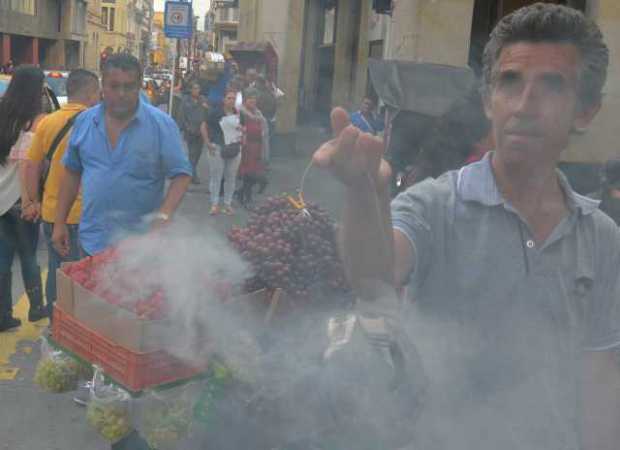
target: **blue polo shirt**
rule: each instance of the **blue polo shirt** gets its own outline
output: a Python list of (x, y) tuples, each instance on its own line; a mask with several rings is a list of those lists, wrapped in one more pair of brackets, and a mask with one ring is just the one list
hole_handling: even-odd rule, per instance
[(363, 132), (370, 133), (374, 135), (384, 130), (384, 123), (378, 118), (373, 114), (372, 114), (370, 119), (365, 118), (360, 110), (350, 115), (351, 124), (359, 129)]
[(168, 115), (140, 100), (135, 116), (125, 130), (121, 132), (116, 147), (112, 149), (106, 131), (104, 105), (100, 104), (82, 113), (74, 125), (66, 153), (63, 158), (63, 164), (72, 171), (80, 173), (83, 192), (83, 206), (79, 232), (81, 245), (88, 254), (95, 254), (129, 233), (145, 231), (148, 226), (144, 217), (158, 210), (164, 198), (165, 180), (182, 174), (192, 175), (191, 165), (184, 152), (180, 133), (176, 124)]

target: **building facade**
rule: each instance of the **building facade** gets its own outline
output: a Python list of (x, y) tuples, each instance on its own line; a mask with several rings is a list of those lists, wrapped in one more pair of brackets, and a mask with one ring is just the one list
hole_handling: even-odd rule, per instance
[(174, 63), (174, 52), (175, 40), (166, 38), (164, 31), (164, 12), (154, 12), (152, 27), (151, 49), (150, 64), (155, 67), (166, 68), (171, 68)]
[(88, 4), (86, 29), (87, 39), (83, 46), (84, 54), (84, 68), (97, 72), (101, 68), (99, 67), (101, 54), (103, 49), (101, 43), (103, 34), (106, 30), (106, 26), (103, 22), (102, 17), (101, 0), (90, 0)]
[(0, 63), (5, 64), (11, 59), (15, 65), (26, 63), (39, 65), (44, 68), (64, 68), (69, 69), (82, 66), (84, 62), (83, 46), (87, 39), (86, 29), (87, 3), (83, 0), (0, 0)]
[(144, 64), (148, 63), (151, 43), (152, 24), (154, 13), (153, 0), (101, 0), (101, 13), (102, 21), (106, 27), (101, 44), (102, 49), (110, 48), (115, 52), (127, 52), (135, 56)]
[[(340, 105), (353, 109), (369, 89), (367, 73), (369, 57), (469, 66), (479, 74), (481, 67), (482, 51), (492, 29), (500, 18), (520, 7), (537, 2), (532, 0), (393, 0), (391, 16), (374, 14), (372, 0), (240, 0), (239, 41), (270, 41), (278, 53), (279, 63), (278, 85), (287, 94), (278, 111), (278, 127), (280, 132), (294, 132), (298, 122), (314, 114), (322, 117), (323, 122), (328, 121), (328, 113), (332, 106)], [(600, 162), (618, 156), (615, 119), (620, 115), (620, 28), (620, 3), (616, 0), (546, 0), (547, 2), (565, 4), (583, 11), (600, 24), (611, 52), (611, 64), (603, 108), (588, 130), (575, 136), (563, 158), (570, 162)]]
[(215, 51), (223, 53), (236, 44), (238, 41), (240, 10), (238, 6), (224, 6), (217, 2), (212, 2), (211, 7), (205, 18), (205, 31), (211, 34), (213, 42), (211, 43)]

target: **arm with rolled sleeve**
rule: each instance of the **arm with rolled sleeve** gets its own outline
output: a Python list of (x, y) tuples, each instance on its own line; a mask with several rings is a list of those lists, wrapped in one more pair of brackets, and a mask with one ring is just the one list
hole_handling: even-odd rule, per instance
[(586, 341), (586, 350), (584, 358), (583, 395), (583, 450), (617, 450), (620, 439), (620, 361), (618, 354), (620, 347), (620, 255), (620, 230), (615, 227), (609, 239), (605, 238), (606, 247), (609, 251), (601, 268), (601, 273), (597, 274), (592, 301), (587, 315), (590, 319)]
[(175, 212), (181, 201), (188, 187), (191, 180), (192, 169), (189, 160), (183, 151), (183, 146), (181, 136), (176, 123), (166, 115), (160, 134), (161, 150), (163, 169), (164, 175), (171, 180), (168, 190), (159, 211), (167, 216), (171, 216)]

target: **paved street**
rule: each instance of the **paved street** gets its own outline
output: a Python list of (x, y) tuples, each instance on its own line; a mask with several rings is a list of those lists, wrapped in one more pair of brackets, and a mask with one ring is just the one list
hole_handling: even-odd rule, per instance
[[(32, 381), (35, 366), (39, 358), (39, 346), (34, 342), (46, 325), (42, 320), (37, 325), (27, 324), (27, 306), (17, 264), (15, 268), (13, 292), (16, 312), (24, 324), (18, 331), (0, 334), (0, 446), (0, 450), (101, 450), (110, 448), (86, 423), (85, 410), (72, 402), (70, 394), (48, 394), (41, 391)], [(312, 150), (325, 136), (314, 130), (302, 130), (297, 145), (278, 149), (273, 156), (269, 175), (270, 183), (265, 195), (286, 191), (294, 192), (311, 155)], [(191, 187), (180, 210), (180, 215), (195, 223), (204, 224), (205, 233), (216, 231), (224, 233), (232, 224), (243, 224), (247, 215), (240, 207), (236, 209), (237, 213), (234, 217), (220, 216), (213, 218), (208, 215), (209, 204), (205, 184)], [(337, 213), (336, 209), (339, 187), (314, 169), (310, 171), (307, 179), (306, 198), (319, 202), (333, 213)], [(46, 250), (40, 244), (40, 264), (43, 269), (46, 263)], [(206, 167), (203, 159), (200, 166), (201, 177), (206, 179)]]

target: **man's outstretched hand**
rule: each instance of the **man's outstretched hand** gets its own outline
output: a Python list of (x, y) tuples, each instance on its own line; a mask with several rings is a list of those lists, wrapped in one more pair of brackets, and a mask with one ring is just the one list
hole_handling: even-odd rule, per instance
[(385, 192), (389, 185), (391, 171), (388, 163), (382, 159), (384, 148), (382, 140), (360, 130), (351, 125), (348, 113), (338, 106), (331, 111), (331, 122), (335, 138), (323, 144), (314, 154), (313, 161), (316, 166), (329, 170), (342, 182), (347, 186), (354, 189), (368, 186), (370, 176), (378, 192)]

